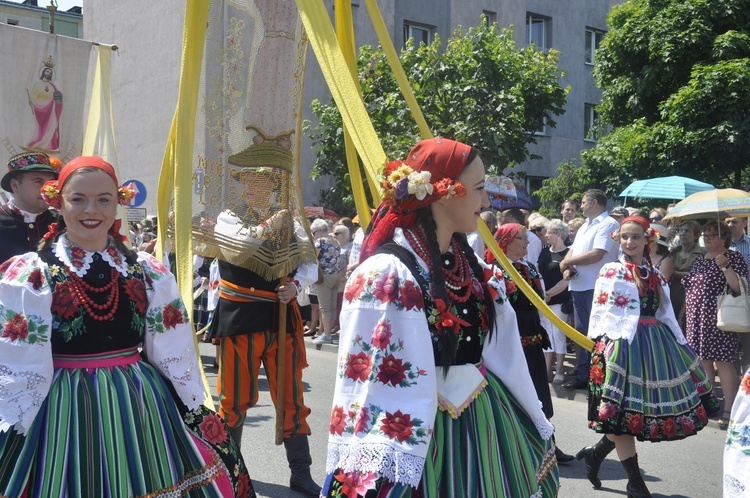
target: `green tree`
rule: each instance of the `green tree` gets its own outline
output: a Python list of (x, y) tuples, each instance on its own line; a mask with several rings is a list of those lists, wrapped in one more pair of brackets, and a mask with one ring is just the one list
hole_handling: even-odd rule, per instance
[(542, 183), (542, 187), (536, 190), (534, 194), (541, 202), (539, 213), (549, 218), (559, 218), (562, 203), (567, 200), (575, 200), (579, 205), (584, 191), (594, 188), (600, 188), (590, 175), (590, 170), (585, 167), (579, 167), (573, 160), (567, 160), (557, 165), (558, 177), (545, 179)]
[[(480, 25), (472, 28), (464, 35), (460, 27), (450, 37), (443, 52), (438, 36), (431, 45), (414, 46), (410, 41), (399, 57), (419, 104), (434, 135), (456, 139), (477, 146), (489, 171), (494, 172), (538, 156), (531, 155), (526, 146), (536, 141), (533, 132), (544, 122), (551, 127), (555, 126), (554, 117), (563, 113), (567, 89), (560, 86), (559, 81), (562, 74), (558, 66), (558, 51), (543, 53), (531, 47), (517, 49), (510, 29), (500, 30), (496, 24), (489, 25), (484, 17)], [(359, 80), (368, 112), (388, 158), (402, 158), (419, 138), (418, 129), (402, 96), (382, 51), (365, 45), (358, 55)], [(333, 102), (326, 104), (316, 101), (311, 106), (318, 123), (304, 123), (304, 129), (316, 149), (316, 162), (311, 174), (313, 179), (331, 174), (335, 181), (333, 188), (321, 192), (321, 200), (324, 205), (343, 213), (353, 212), (353, 204), (345, 160), (341, 118)]]
[(712, 183), (717, 186), (742, 188), (750, 178), (750, 32), (750, 3), (746, 0), (630, 0), (612, 9), (609, 18), (610, 29), (596, 54), (594, 77), (604, 93), (598, 109), (601, 122), (610, 126), (611, 133), (598, 141), (596, 146), (582, 154), (582, 160), (593, 180), (611, 195), (616, 195), (633, 180), (657, 176), (683, 175)]

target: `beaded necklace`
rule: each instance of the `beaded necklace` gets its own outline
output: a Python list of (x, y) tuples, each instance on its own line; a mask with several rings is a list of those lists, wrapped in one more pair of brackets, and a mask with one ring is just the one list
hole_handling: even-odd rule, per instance
[(647, 295), (648, 291), (657, 292), (657, 288), (661, 285), (658, 275), (648, 267), (643, 268), (646, 273), (645, 278), (641, 274), (641, 267), (625, 259), (624, 264), (627, 269), (632, 275), (636, 283), (636, 286), (639, 292), (639, 297), (643, 298)]
[[(111, 267), (111, 278), (110, 282), (102, 287), (95, 287), (87, 283), (73, 272), (69, 273), (73, 289), (78, 299), (88, 316), (98, 321), (105, 321), (111, 319), (114, 315), (117, 309), (119, 302), (118, 270)], [(102, 294), (109, 291), (109, 295), (107, 301), (103, 304), (97, 304), (88, 293), (98, 294)], [(98, 314), (107, 311), (105, 314)]]
[[(464, 303), (471, 297), (471, 285), (473, 277), (470, 270), (468, 260), (455, 239), (451, 239), (451, 245), (453, 252), (453, 265), (449, 259), (444, 259), (443, 271), (444, 275), (446, 296), (453, 302)], [(427, 264), (429, 273), (433, 274), (432, 260), (430, 255), (428, 242), (422, 230), (407, 229), (403, 231), (406, 238), (419, 257)]]

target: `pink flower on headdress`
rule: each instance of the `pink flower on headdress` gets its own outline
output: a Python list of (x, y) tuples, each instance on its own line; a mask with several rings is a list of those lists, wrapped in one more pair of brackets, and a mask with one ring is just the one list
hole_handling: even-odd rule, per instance
[(59, 210), (61, 206), (61, 193), (59, 189), (58, 190), (57, 180), (49, 180), (42, 187), (40, 192), (42, 197), (48, 205), (54, 208)]

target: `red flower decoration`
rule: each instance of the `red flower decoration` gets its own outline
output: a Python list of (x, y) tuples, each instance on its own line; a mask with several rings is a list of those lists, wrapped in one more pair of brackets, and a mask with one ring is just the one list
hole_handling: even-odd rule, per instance
[(599, 305), (606, 305), (609, 297), (608, 293), (604, 292), (601, 292), (596, 298), (598, 306)]
[(750, 395), (750, 374), (746, 373), (743, 377), (741, 381), (740, 389), (745, 392), (746, 395)]
[(400, 299), (405, 309), (409, 310), (413, 308), (416, 310), (422, 310), (424, 305), (423, 296), (420, 287), (410, 280), (406, 280), (400, 290), (401, 292)]
[(662, 427), (662, 431), (667, 438), (672, 438), (676, 436), (677, 432), (677, 425), (675, 419), (670, 417), (664, 421)]
[(71, 318), (75, 315), (80, 312), (79, 308), (80, 304), (72, 286), (70, 282), (65, 281), (57, 284), (53, 293), (52, 298), (51, 310), (53, 314), (55, 314), (66, 320)]
[(602, 340), (601, 340), (596, 343), (595, 344), (594, 348), (594, 352), (598, 353), (602, 353), (604, 351), (605, 347), (605, 342)]
[(142, 314), (145, 312), (147, 305), (147, 295), (145, 286), (141, 280), (136, 278), (125, 280), (125, 290), (129, 297), (134, 303), (138, 312)]
[(658, 438), (659, 428), (658, 424), (656, 420), (653, 420), (650, 424), (650, 439), (653, 440), (657, 440)]
[(590, 371), (590, 377), (595, 385), (600, 385), (603, 383), (605, 376), (601, 365), (597, 365), (591, 366)]
[(163, 324), (166, 329), (174, 328), (178, 324), (185, 323), (183, 315), (181, 311), (172, 304), (170, 303), (165, 306), (162, 313), (163, 317)]
[(28, 327), (25, 315), (16, 313), (11, 319), (7, 321), (3, 328), (2, 337), (9, 338), (13, 341), (20, 339), (23, 340), (28, 337)]
[(640, 434), (642, 431), (645, 425), (643, 417), (639, 414), (632, 414), (628, 420), (628, 428), (631, 434)]
[(511, 295), (516, 292), (517, 288), (516, 283), (511, 280), (507, 279), (509, 280), (506, 280), (506, 294), (510, 296)]
[(343, 407), (339, 406), (334, 406), (332, 410), (330, 424), (329, 429), (330, 434), (342, 435), (344, 430), (346, 426), (345, 415)]
[(355, 381), (358, 380), (365, 382), (369, 376), (372, 370), (372, 357), (362, 351), (356, 354), (350, 354), (348, 358), (344, 374), (348, 378)]
[(350, 472), (345, 472), (339, 468), (334, 476), (335, 480), (342, 483), (340, 493), (347, 498), (356, 498), (367, 495), (368, 490), (373, 490), (376, 488), (377, 474), (373, 472), (361, 472), (357, 470)]
[(687, 416), (683, 416), (680, 420), (680, 425), (682, 429), (686, 436), (692, 435), (695, 431), (695, 426), (693, 420)]
[(350, 284), (346, 286), (344, 294), (344, 298), (347, 302), (351, 302), (356, 299), (364, 292), (365, 284), (365, 278), (360, 272)]
[(369, 429), (369, 410), (367, 407), (363, 407), (360, 411), (356, 420), (354, 428), (354, 433), (358, 434), (362, 432), (367, 432)]
[(398, 440), (400, 443), (406, 440), (413, 435), (412, 429), (413, 425), (410, 415), (404, 414), (399, 410), (394, 413), (386, 412), (380, 430), (382, 432), (390, 438)]
[(202, 438), (209, 443), (215, 445), (224, 444), (227, 440), (228, 434), (225, 428), (225, 426), (222, 420), (218, 415), (212, 413), (205, 416), (203, 420), (199, 425)]
[(0, 264), (0, 274), (2, 274), (14, 263), (16, 258), (14, 257), (13, 257)]
[(604, 421), (611, 419), (615, 414), (616, 410), (613, 404), (607, 402), (603, 402), (599, 409), (599, 420)]
[(33, 270), (29, 275), (28, 280), (34, 290), (39, 290), (44, 284), (44, 275), (42, 271), (38, 268)]
[(395, 272), (393, 272), (388, 275), (384, 275), (375, 282), (375, 287), (373, 290), (374, 297), (384, 303), (392, 303), (397, 300), (399, 291), (398, 278)]
[(252, 487), (248, 473), (244, 473), (239, 476), (236, 496), (241, 497), (248, 496), (253, 488)]
[(696, 410), (696, 414), (701, 423), (705, 425), (708, 421), (708, 417), (706, 412), (703, 406), (699, 406)]
[(617, 274), (617, 270), (613, 268), (608, 268), (604, 274), (605, 279), (606, 278), (612, 278)]
[(372, 343), (373, 346), (382, 350), (384, 350), (389, 346), (392, 335), (391, 325), (384, 319), (377, 323), (373, 332)]
[(379, 368), (379, 372), (377, 375), (377, 379), (384, 384), (390, 383), (394, 387), (398, 386), (406, 378), (405, 373), (406, 369), (403, 365), (402, 360), (396, 358), (391, 354), (384, 358)]
[(627, 307), (627, 306), (629, 302), (627, 297), (623, 295), (618, 295), (620, 296), (615, 297), (614, 302), (615, 306), (621, 307), (622, 308)]

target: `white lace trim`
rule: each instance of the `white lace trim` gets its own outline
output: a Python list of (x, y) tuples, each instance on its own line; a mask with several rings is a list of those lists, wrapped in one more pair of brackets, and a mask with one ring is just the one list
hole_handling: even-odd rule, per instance
[(540, 418), (533, 421), (536, 428), (541, 437), (545, 440), (549, 440), (552, 436), (554, 431), (554, 426), (545, 418)]
[[(15, 371), (5, 365), (0, 365), (0, 397), (3, 401), (3, 406), (0, 410), (0, 433), (5, 432), (15, 425), (16, 430), (22, 434), (26, 433), (33, 420), (25, 421), (27, 412), (32, 408), (39, 409), (47, 395), (46, 391), (40, 391), (39, 385), (49, 385), (49, 380), (37, 372), (29, 370), (25, 371)], [(21, 378), (26, 382), (18, 382)]]
[(329, 441), (326, 468), (326, 473), (330, 474), (339, 468), (346, 472), (358, 471), (363, 472), (377, 472), (382, 477), (393, 483), (400, 483), (409, 485), (416, 488), (420, 484), (425, 462), (424, 458), (398, 451), (388, 444), (376, 443), (340, 444)]
[[(79, 268), (72, 264), (71, 253), (71, 248), (75, 246), (67, 238), (63, 233), (58, 239), (54, 246), (54, 254), (69, 270), (81, 278), (87, 273), (93, 260), (93, 255), (98, 252), (103, 260), (118, 271), (122, 275), (128, 277), (128, 268), (125, 260), (125, 256), (117, 251), (122, 263), (118, 265), (107, 251), (88, 251), (84, 250), (84, 256), (81, 260), (83, 266)], [(108, 238), (108, 247), (114, 247), (111, 238)]]
[(647, 389), (672, 388), (682, 384), (691, 377), (691, 372), (697, 369), (700, 362), (697, 356), (690, 365), (688, 371), (673, 379), (658, 381), (644, 381), (642, 377), (630, 375), (627, 375), (625, 369), (619, 365), (612, 363), (607, 363), (607, 369), (612, 371), (622, 376), (627, 376), (626, 382), (641, 386), (645, 386)]

